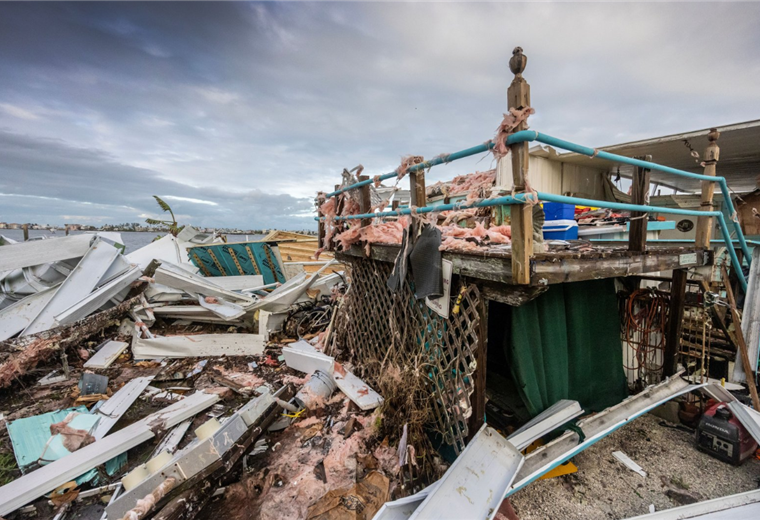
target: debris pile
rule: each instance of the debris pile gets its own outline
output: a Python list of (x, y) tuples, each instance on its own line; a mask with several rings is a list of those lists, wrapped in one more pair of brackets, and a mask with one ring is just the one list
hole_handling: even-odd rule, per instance
[[(86, 509), (102, 511), (104, 518), (143, 518), (178, 514), (191, 519), (216, 496), (254, 492), (259, 516), (319, 517), (342, 507), (344, 496), (364, 503), (365, 511), (378, 510), (399, 484), (396, 451), (379, 437), (381, 395), (322, 349), (331, 342), (333, 315), (347, 287), (344, 273), (328, 271), (337, 264), (331, 260), (314, 273), (298, 272), (283, 282), (266, 283), (263, 275), (205, 277), (192, 248), (225, 243), (187, 228), (176, 236), (168, 235), (126, 256), (118, 243), (94, 234), (3, 245), (0, 254), (2, 277), (0, 380), (22, 394), (7, 394), (2, 402), (4, 433), (8, 439), (6, 454), (17, 463), (6, 474), (0, 494), (0, 516), (34, 513), (42, 516), (73, 517)], [(274, 254), (262, 259), (261, 270), (286, 271), (273, 243)], [(242, 506), (233, 500), (223, 500), (219, 507)], [(240, 510), (239, 517), (251, 517), (248, 505)]]

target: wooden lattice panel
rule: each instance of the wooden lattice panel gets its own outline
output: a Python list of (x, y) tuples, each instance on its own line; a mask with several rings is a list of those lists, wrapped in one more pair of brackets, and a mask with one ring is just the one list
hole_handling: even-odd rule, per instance
[[(432, 408), (433, 422), (427, 426), (436, 431), (458, 454), (464, 447), (468, 433), (468, 420), (472, 413), (471, 396), (474, 390), (480, 327), (483, 304), (477, 287), (473, 284), (467, 286), (457, 313), (452, 312), (448, 319), (444, 319), (414, 297), (413, 287), (408, 281), (396, 295), (389, 290), (386, 283), (392, 269), (392, 264), (369, 259), (351, 258), (349, 262), (351, 285), (339, 315), (336, 329), (338, 345), (354, 362), (363, 377), (370, 383), (377, 379), (389, 360), (399, 366), (414, 366), (417, 373), (422, 374), (430, 391), (429, 401), (420, 405)], [(452, 309), (462, 286), (455, 283), (452, 289)]]

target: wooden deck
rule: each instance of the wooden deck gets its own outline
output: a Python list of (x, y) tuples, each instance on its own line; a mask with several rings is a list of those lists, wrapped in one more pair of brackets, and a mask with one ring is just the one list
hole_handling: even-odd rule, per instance
[[(595, 246), (593, 251), (578, 252), (574, 251), (556, 251), (534, 255), (531, 260), (530, 286), (537, 287), (563, 283), (595, 279), (638, 275), (674, 269), (711, 265), (713, 261), (713, 251), (684, 246), (649, 247), (645, 252), (629, 251), (626, 246)], [(511, 252), (491, 251), (487, 252), (443, 252), (443, 258), (453, 262), (454, 273), (485, 282), (513, 285)], [(370, 258), (393, 263), (401, 247), (397, 245), (373, 244), (370, 248)], [(365, 248), (355, 244), (350, 250), (338, 253), (335, 257), (366, 257)]]

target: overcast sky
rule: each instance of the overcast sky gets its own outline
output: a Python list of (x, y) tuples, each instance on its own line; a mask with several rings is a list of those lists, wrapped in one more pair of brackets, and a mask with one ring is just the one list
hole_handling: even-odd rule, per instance
[[(341, 169), (363, 163), (369, 176), (394, 170), (405, 153), (433, 157), (490, 140), (505, 108), (511, 50), (520, 44), (529, 58), (525, 76), (532, 85), (532, 128), (593, 147), (760, 118), (760, 3), (647, 4), (273, 3), (0, 3), (0, 221), (51, 223), (78, 222), (94, 224), (132, 222), (159, 216), (151, 194), (164, 196), (183, 222), (201, 226), (299, 229), (316, 227), (310, 216), (314, 194), (339, 182)], [(485, 156), (432, 169), (429, 182), (492, 166), (492, 158)]]

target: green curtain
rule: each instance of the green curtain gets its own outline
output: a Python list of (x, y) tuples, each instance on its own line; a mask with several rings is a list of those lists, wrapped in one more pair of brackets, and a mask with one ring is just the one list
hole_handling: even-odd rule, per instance
[(577, 400), (586, 412), (599, 411), (627, 398), (627, 388), (623, 366), (617, 298), (613, 278), (552, 286), (548, 291), (529, 303), (513, 308), (510, 331), (505, 342), (505, 354), (513, 377), (521, 397), (533, 417), (562, 398)]

